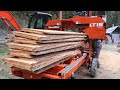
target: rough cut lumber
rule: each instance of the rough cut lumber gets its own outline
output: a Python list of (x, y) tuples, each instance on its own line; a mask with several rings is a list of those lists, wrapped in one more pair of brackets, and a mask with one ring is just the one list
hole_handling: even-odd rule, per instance
[(15, 37), (13, 40), (13, 42), (17, 43), (26, 44), (32, 44), (35, 45), (40, 43), (36, 40), (34, 40), (23, 38), (19, 37)]
[(41, 43), (53, 43), (66, 42), (73, 42), (77, 41), (78, 42), (86, 39), (84, 38), (69, 38), (67, 39), (61, 39), (55, 40), (51, 40), (47, 41), (49, 40), (43, 41), (39, 42)]
[(34, 58), (34, 56), (32, 56), (32, 54), (33, 52), (24, 51), (20, 50), (15, 50), (11, 49), (9, 50), (9, 54), (11, 57), (15, 57), (26, 58)]
[(54, 67), (59, 64), (64, 62), (65, 61), (69, 60), (71, 58), (69, 57), (70, 58), (66, 58), (54, 63), (49, 65), (46, 67), (44, 67), (41, 69), (34, 71), (34, 73), (38, 74), (47, 70), (53, 67)]
[(66, 51), (54, 53), (47, 55), (40, 56), (36, 58), (32, 59), (20, 58), (9, 58), (9, 57), (4, 59), (4, 63), (5, 62), (9, 64), (18, 68), (25, 69), (26, 70), (33, 71), (33, 72), (37, 70), (39, 70), (48, 66), (52, 64), (60, 61), (66, 58), (69, 58), (75, 56), (80, 53), (82, 52), (79, 50), (68, 50), (70, 51)]
[(47, 43), (55, 43), (64, 42), (68, 42), (81, 41), (86, 39), (84, 38), (72, 38), (66, 39), (52, 40), (40, 40), (42, 41), (32, 40), (28, 39), (19, 37), (15, 37), (13, 41), (13, 42), (25, 44), (32, 44), (36, 45), (34, 44)]
[(55, 34), (60, 35), (85, 35), (85, 33), (81, 33), (75, 32), (64, 31), (52, 30), (39, 29), (35, 29), (25, 28), (20, 29), (25, 32), (33, 33), (38, 34), (48, 34), (57, 35)]
[(18, 31), (13, 31), (12, 34), (14, 34), (16, 36), (22, 37), (35, 40), (39, 40), (41, 38), (48, 37), (45, 35), (41, 35), (29, 33), (26, 33)]
[(58, 43), (50, 44), (43, 44), (37, 45), (23, 44), (11, 43), (13, 42), (5, 44), (10, 48), (13, 49), (23, 50), (28, 51), (36, 52), (44, 50), (53, 49), (59, 47), (59, 48), (72, 45), (77, 45), (75, 44), (79, 45), (78, 44), (82, 45), (82, 43), (80, 42), (68, 42), (62, 43), (56, 44)]
[(12, 33), (16, 36), (17, 36), (30, 39), (42, 41), (40, 40), (52, 40), (61, 39), (74, 38), (79, 38), (77, 37), (82, 38), (86, 37), (86, 35), (81, 36), (83, 35), (40, 35), (36, 34), (28, 33), (17, 31), (13, 31)]
[(39, 52), (32, 52), (20, 50), (16, 50), (12, 49), (9, 51), (9, 55), (13, 56), (14, 57), (20, 57), (29, 58), (33, 58), (38, 55), (41, 55), (55, 52), (62, 51), (70, 49), (72, 49), (77, 48), (82, 46), (79, 44), (75, 44), (77, 45), (71, 45), (59, 48), (52, 49), (48, 50), (44, 50)]
[(10, 65), (18, 68), (23, 69), (37, 73), (40, 73), (55, 66), (56, 65), (61, 63), (67, 60), (72, 57), (76, 56), (76, 55), (81, 53), (80, 48), (81, 46), (84, 47), (83, 42), (81, 41), (86, 40), (87, 35), (83, 33), (79, 33), (73, 32), (49, 30), (33, 29), (31, 29), (25, 28), (21, 30), (23, 31), (14, 31), (12, 32), (15, 37), (13, 38), (12, 42), (6, 44), (10, 51), (9, 53), (9, 57), (4, 58), (4, 62)]

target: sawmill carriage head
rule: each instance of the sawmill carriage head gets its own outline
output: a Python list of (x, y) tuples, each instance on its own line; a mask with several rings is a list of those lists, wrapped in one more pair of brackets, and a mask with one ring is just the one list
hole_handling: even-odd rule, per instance
[(96, 12), (98, 11), (94, 12), (94, 14), (94, 16), (92, 16), (92, 14), (93, 12), (89, 11), (77, 11), (72, 14), (76, 16), (73, 16), (73, 17), (69, 19), (55, 20), (49, 20), (46, 25), (46, 29), (59, 30), (63, 30), (74, 31), (86, 33), (88, 35), (89, 39), (98, 39), (107, 40), (106, 35), (105, 37), (106, 31), (106, 22), (105, 17), (106, 19), (105, 11), (100, 11)]
[(68, 31), (81, 32), (86, 33), (88, 35), (89, 39), (100, 39), (107, 40), (106, 35), (105, 37), (106, 31), (106, 12), (104, 11), (93, 11), (95, 12), (89, 11), (74, 11), (73, 13), (73, 17), (68, 19), (58, 19), (52, 20), (52, 15), (45, 12), (36, 12), (31, 15), (29, 21), (28, 28), (41, 29), (58, 30)]

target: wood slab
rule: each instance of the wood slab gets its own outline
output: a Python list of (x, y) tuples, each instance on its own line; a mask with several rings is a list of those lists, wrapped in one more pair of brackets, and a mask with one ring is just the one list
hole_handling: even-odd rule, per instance
[(61, 60), (66, 59), (64, 58), (69, 58), (75, 56), (80, 53), (82, 52), (79, 50), (69, 50), (67, 51), (59, 52), (52, 54), (54, 53), (47, 55), (42, 56), (32, 59), (18, 58), (11, 58), (7, 57), (9, 58), (4, 58), (4, 62), (16, 67), (27, 70), (31, 71), (35, 72), (33, 71), (39, 70), (50, 65), (60, 61)]
[(10, 42), (12, 43), (6, 43), (7, 47), (12, 48), (10, 49), (15, 49), (29, 51), (36, 52), (44, 50), (53, 49), (59, 47), (59, 48), (72, 45), (77, 45), (75, 44), (79, 45), (77, 44), (81, 45), (81, 42), (69, 42), (61, 43), (57, 44), (59, 43), (47, 44), (41, 44), (37, 45), (23, 44), (14, 43)]
[(39, 55), (47, 54), (60, 51), (65, 51), (66, 50), (73, 49), (81, 47), (81, 45), (79, 44), (75, 44), (77, 45), (71, 45), (59, 48), (52, 49), (48, 50), (44, 50), (39, 52), (35, 52), (25, 51), (20, 50), (10, 49), (9, 54), (10, 56), (15, 57), (20, 57), (29, 58), (33, 58)]
[(13, 41), (13, 42), (17, 43), (26, 44), (30, 44), (37, 45), (35, 44), (45, 43), (43, 44), (48, 43), (53, 43), (66, 42), (74, 42), (75, 40), (75, 42), (84, 40), (85, 41), (87, 39), (83, 38), (73, 38), (65, 39), (51, 40), (42, 40), (40, 41), (28, 39), (19, 37), (15, 37)]
[(73, 32), (67, 31), (63, 31), (53, 30), (39, 29), (34, 29), (30, 28), (32, 29), (28, 28), (22, 28), (21, 31), (32, 33), (39, 34), (46, 34), (59, 35), (87, 35), (84, 33)]
[(31, 44), (36, 45), (40, 43), (36, 40), (29, 39), (25, 38), (18, 37), (14, 37), (13, 42), (17, 43), (26, 44)]
[(16, 36), (30, 39), (42, 41), (40, 40), (51, 40), (62, 39), (75, 38), (83, 38), (87, 36), (85, 35), (41, 35), (30, 33), (23, 32), (17, 31), (13, 31), (12, 34), (14, 34)]
[(57, 65), (64, 62), (65, 61), (69, 60), (71, 58), (69, 57), (64, 59), (63, 59), (59, 61), (49, 65), (47, 67), (43, 67), (42, 69), (40, 69), (33, 72), (37, 74), (44, 72), (49, 69), (56, 66)]

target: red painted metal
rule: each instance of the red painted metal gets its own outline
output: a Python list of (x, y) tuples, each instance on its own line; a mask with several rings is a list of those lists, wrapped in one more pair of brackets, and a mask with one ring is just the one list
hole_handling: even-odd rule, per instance
[(45, 26), (56, 26), (58, 22), (59, 23), (61, 24), (61, 20), (57, 19), (58, 20), (49, 20), (46, 24)]
[(65, 68), (65, 65), (61, 64), (57, 65), (56, 66), (45, 71), (47, 73), (56, 75), (60, 74), (58, 73)]
[(4, 22), (10, 32), (11, 31), (13, 30), (11, 29), (9, 24), (2, 18), (1, 19), (3, 22), (3, 24)]
[[(12, 71), (13, 69), (12, 74), (13, 75), (26, 79), (41, 79), (45, 78), (58, 79), (62, 79), (60, 77), (56, 75), (43, 72), (44, 73), (36, 74), (22, 69), (17, 69), (19, 68), (12, 67)], [(22, 76), (19, 75), (23, 74), (22, 75)]]
[(84, 33), (88, 33), (86, 34), (88, 35), (90, 39), (103, 39), (107, 36), (105, 36), (106, 30), (104, 27), (100, 28), (94, 27), (89, 27), (83, 30)]
[(76, 23), (76, 21), (78, 21), (82, 24), (86, 24), (95, 23), (105, 23), (105, 21), (100, 17), (91, 17), (79, 16), (73, 16), (75, 17), (71, 18), (74, 23)]
[[(1, 19), (6, 20), (11, 23), (16, 30), (20, 30), (20, 26), (19, 25), (16, 21), (15, 19), (10, 12), (6, 11), (0, 11), (0, 18), (3, 18)], [(8, 27), (9, 27), (7, 23), (4, 21), (7, 26)], [(11, 30), (10, 27), (9, 30)]]
[(80, 69), (80, 66), (84, 64), (86, 60), (87, 59), (83, 59), (80, 63), (78, 63), (75, 67), (70, 70), (65, 74), (61, 76), (63, 79), (70, 79), (72, 73), (75, 72), (79, 67)]
[[(56, 29), (58, 30), (62, 30), (60, 29), (64, 30), (65, 28), (69, 29), (70, 28), (82, 28), (83, 30), (82, 31), (87, 34), (90, 39), (100, 39), (107, 40), (107, 37), (105, 36), (106, 32), (106, 26), (103, 25), (106, 23), (101, 17), (93, 17), (79, 16), (74, 16), (73, 18), (60, 20), (51, 20), (47, 22), (46, 26), (54, 26), (58, 24), (56, 23), (60, 23), (60, 28)], [(84, 26), (85, 25), (87, 26)]]
[(67, 73), (66, 74), (61, 76), (60, 73), (66, 66), (68, 66), (73, 63), (83, 55), (79, 54), (78, 53), (78, 58), (76, 58), (74, 57), (70, 59), (62, 64), (57, 65), (54, 67), (49, 69), (42, 73), (37, 74), (21, 69), (19, 69), (15, 67), (11, 67), (12, 72), (12, 76), (13, 75), (21, 77), (25, 79), (42, 79), (46, 78), (53, 79), (70, 79), (72, 73), (76, 71), (85, 61), (86, 59), (83, 60), (72, 69)]
[(91, 17), (92, 15), (92, 11), (88, 11), (88, 16)]

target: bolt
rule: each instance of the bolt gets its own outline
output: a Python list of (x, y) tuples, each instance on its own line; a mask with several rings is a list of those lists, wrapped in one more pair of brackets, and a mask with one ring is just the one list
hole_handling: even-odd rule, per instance
[(32, 78), (32, 76), (29, 77)]

